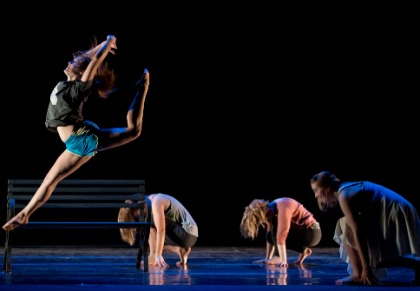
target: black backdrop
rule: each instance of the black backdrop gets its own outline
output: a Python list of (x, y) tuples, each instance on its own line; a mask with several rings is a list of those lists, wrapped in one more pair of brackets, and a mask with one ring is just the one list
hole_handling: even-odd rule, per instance
[(50, 7), (53, 11), (47, 13), (39, 6), (9, 9), (12, 21), (4, 24), (2, 52), (3, 84), (3, 166), (1, 178), (2, 197), (1, 218), (5, 220), (6, 183), (8, 178), (43, 178), (64, 147), (57, 135), (46, 130), (44, 124), (49, 95), (56, 82), (65, 78), (63, 71), (75, 50), (87, 48), (94, 35), (101, 41), (108, 34), (116, 34), (118, 41), (118, 53), (108, 59), (119, 74), (120, 91), (107, 100), (89, 100), (85, 116), (103, 126), (124, 126), (125, 113), (133, 95), (133, 86), (145, 66), (151, 71), (151, 88), (146, 104), (143, 135), (137, 140), (126, 146), (100, 153), (75, 173), (73, 178), (145, 178), (147, 193), (163, 192), (177, 197), (190, 211), (199, 224), (199, 245), (263, 245), (262, 241), (254, 242), (240, 238), (239, 225), (243, 209), (254, 198), (273, 199), (284, 196), (294, 197), (313, 212), (324, 228), (321, 246), (336, 246), (332, 239), (335, 221), (342, 214), (336, 209), (323, 214), (318, 209), (308, 181), (312, 175), (325, 169), (335, 172), (342, 180), (370, 180), (387, 186), (402, 194), (418, 206), (417, 168), (419, 143), (417, 138), (418, 126), (417, 100), (418, 94), (418, 44), (409, 7), (328, 7), (300, 7), (292, 9), (268, 7), (183, 7), (137, 8), (117, 3), (110, 7), (105, 6), (92, 16), (93, 7)]

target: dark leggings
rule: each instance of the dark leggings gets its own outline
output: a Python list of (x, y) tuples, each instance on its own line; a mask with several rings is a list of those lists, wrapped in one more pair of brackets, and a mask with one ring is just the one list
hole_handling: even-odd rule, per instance
[[(286, 248), (290, 250), (297, 251), (295, 252), (301, 253), (308, 247), (314, 247), (320, 242), (322, 235), (321, 229), (312, 229), (305, 226), (297, 225), (292, 223), (286, 240)], [(275, 246), (275, 255), (279, 256), (278, 255), (276, 236), (275, 232), (267, 232), (266, 240)]]
[(165, 245), (169, 245), (178, 246), (185, 248), (194, 246), (197, 240), (197, 237), (190, 234), (185, 231), (182, 227), (182, 226), (174, 222), (167, 219), (165, 219), (166, 227)]

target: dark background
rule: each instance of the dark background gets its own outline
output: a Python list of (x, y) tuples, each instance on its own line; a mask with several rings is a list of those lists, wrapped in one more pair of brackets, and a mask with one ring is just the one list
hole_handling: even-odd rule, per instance
[[(126, 112), (134, 92), (134, 85), (145, 66), (150, 70), (151, 86), (146, 102), (143, 133), (139, 139), (125, 146), (100, 153), (75, 173), (70, 178), (145, 178), (147, 193), (163, 192), (175, 196), (186, 206), (198, 223), (200, 236), (197, 246), (264, 245), (262, 238), (252, 241), (240, 237), (239, 225), (244, 208), (254, 198), (274, 199), (285, 196), (293, 197), (304, 204), (321, 223), (323, 230), (322, 246), (337, 246), (332, 239), (335, 223), (342, 213), (336, 209), (323, 213), (318, 209), (309, 181), (312, 175), (322, 170), (331, 170), (342, 180), (370, 180), (386, 186), (402, 194), (418, 207), (418, 66), (418, 20), (412, 16), (413, 8), (389, 6), (337, 7), (305, 6), (297, 7), (216, 5), (208, 6), (164, 4), (156, 8), (140, 3), (132, 6), (118, 3), (108, 6), (98, 1), (97, 6), (77, 3), (64, 7), (45, 7), (41, 5), (10, 7), (3, 12), (10, 20), (2, 19), (2, 80), (3, 168), (1, 176), (1, 220), (5, 221), (7, 178), (43, 178), (65, 146), (57, 135), (45, 129), (44, 122), (50, 94), (56, 83), (66, 77), (63, 71), (75, 51), (88, 48), (95, 35), (101, 42), (109, 33), (117, 36), (118, 53), (107, 60), (118, 70), (120, 90), (107, 100), (89, 100), (84, 116), (103, 127), (124, 126)], [(47, 232), (27, 239), (45, 237), (51, 244), (62, 234)], [(119, 241), (118, 232), (107, 239)], [(40, 209), (35, 215), (47, 215)], [(69, 236), (79, 237), (80, 233)]]

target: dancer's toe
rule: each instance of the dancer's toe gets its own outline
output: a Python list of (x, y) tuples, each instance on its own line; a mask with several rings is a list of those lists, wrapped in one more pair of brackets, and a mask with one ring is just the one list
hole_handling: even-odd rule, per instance
[(141, 89), (141, 88), (149, 85), (149, 80), (150, 74), (147, 68), (145, 68), (141, 77), (136, 83), (135, 85), (137, 89)]

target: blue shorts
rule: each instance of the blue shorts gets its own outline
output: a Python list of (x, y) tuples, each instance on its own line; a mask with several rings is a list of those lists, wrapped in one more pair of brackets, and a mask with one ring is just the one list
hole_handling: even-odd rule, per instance
[(92, 156), (96, 155), (97, 151), (98, 141), (98, 137), (96, 133), (99, 128), (95, 124), (88, 121), (84, 121), (81, 125), (75, 125), (74, 129), (72, 133), (69, 138), (65, 141), (66, 149), (72, 153), (81, 157), (86, 156)]

